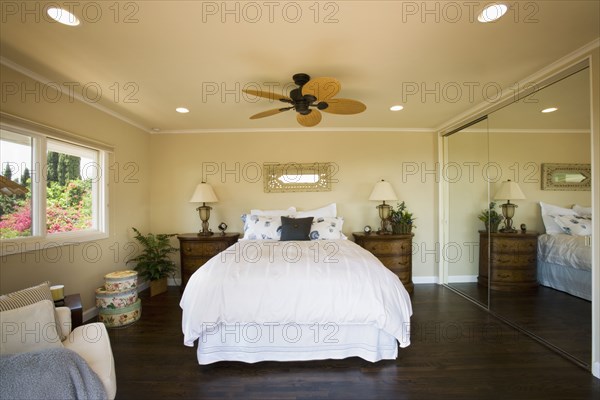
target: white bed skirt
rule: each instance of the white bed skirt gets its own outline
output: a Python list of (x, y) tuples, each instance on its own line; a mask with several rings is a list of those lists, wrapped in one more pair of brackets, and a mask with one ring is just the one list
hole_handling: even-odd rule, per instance
[(391, 335), (371, 325), (341, 325), (329, 324), (323, 325), (275, 324), (251, 324), (230, 325), (216, 324), (208, 327), (206, 332), (198, 341), (197, 357), (199, 364), (204, 365), (220, 361), (239, 361), (249, 363), (264, 361), (300, 361), (326, 359), (340, 359), (357, 356), (371, 362), (375, 362), (384, 359), (397, 359), (399, 342)]
[(590, 270), (577, 269), (553, 263), (538, 260), (537, 266), (538, 274), (538, 280), (541, 285), (553, 288), (587, 300), (591, 301), (591, 285), (592, 279)]

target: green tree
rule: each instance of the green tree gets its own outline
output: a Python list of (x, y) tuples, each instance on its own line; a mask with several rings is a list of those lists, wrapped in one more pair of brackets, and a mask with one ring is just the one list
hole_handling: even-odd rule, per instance
[(67, 182), (74, 180), (79, 179), (80, 157), (59, 153), (58, 158), (58, 164), (57, 173), (58, 181), (61, 186), (65, 186)]
[(3, 176), (9, 180), (12, 180), (12, 170), (10, 167), (9, 163), (6, 163), (5, 166), (4, 173), (3, 171)]
[(55, 152), (47, 152), (47, 186), (50, 187), (51, 182), (58, 182), (58, 162), (59, 154)]
[(30, 172), (28, 168), (26, 166), (25, 168), (22, 175), (21, 176), (21, 184), (24, 186), (28, 187), (29, 185), (30, 176)]

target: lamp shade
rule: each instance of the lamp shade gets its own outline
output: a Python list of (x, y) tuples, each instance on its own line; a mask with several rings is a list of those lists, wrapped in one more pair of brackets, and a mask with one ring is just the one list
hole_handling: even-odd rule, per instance
[(495, 200), (521, 200), (526, 198), (522, 191), (517, 183), (510, 180), (502, 182), (500, 187), (498, 191), (496, 192), (495, 196)]
[(198, 184), (196, 188), (194, 193), (189, 202), (192, 203), (207, 203), (207, 202), (211, 203), (218, 202), (218, 199), (213, 189), (209, 184), (203, 182)]
[(376, 184), (371, 193), (369, 200), (378, 201), (388, 201), (397, 200), (397, 197), (390, 183), (386, 181), (382, 180)]

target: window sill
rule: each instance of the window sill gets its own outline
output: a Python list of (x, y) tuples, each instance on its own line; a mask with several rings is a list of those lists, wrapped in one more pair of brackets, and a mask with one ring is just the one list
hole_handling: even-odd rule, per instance
[[(95, 251), (89, 249), (90, 245), (89, 242), (94, 242), (98, 240), (107, 239), (109, 236), (107, 232), (102, 232), (97, 231), (74, 232), (70, 232), (51, 234), (43, 238), (38, 236), (36, 237), (28, 237), (0, 240), (0, 256), (4, 262), (7, 255), (38, 251), (43, 251), (63, 246), (72, 246), (76, 248), (82, 243), (86, 243), (81, 250), (72, 249), (66, 252), (54, 250), (48, 252), (49, 257), (44, 257), (59, 260), (63, 253), (72, 255), (76, 251), (81, 251), (86, 259), (86, 253), (92, 253)], [(92, 247), (98, 247), (97, 251), (102, 252), (97, 243)]]

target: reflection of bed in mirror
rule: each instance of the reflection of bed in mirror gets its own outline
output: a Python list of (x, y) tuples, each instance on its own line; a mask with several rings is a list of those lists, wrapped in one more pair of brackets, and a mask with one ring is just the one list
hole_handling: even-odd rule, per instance
[(543, 234), (538, 237), (538, 259), (537, 264), (538, 280), (541, 285), (553, 288), (587, 300), (591, 302), (591, 251), (592, 247), (586, 244), (586, 236), (574, 236), (560, 233), (558, 234)]

